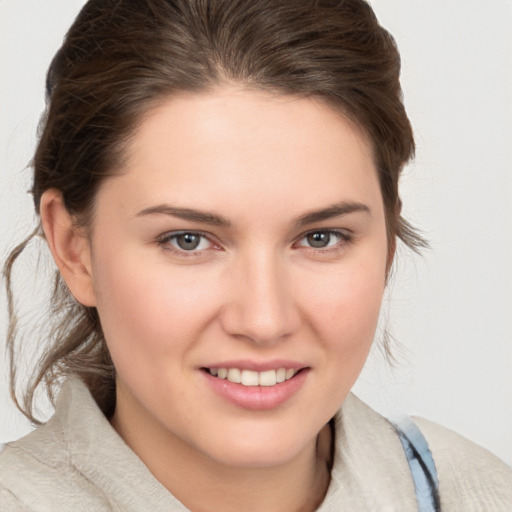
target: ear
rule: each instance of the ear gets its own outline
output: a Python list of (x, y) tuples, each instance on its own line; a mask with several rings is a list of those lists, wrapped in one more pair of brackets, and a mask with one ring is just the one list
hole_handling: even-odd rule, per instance
[(40, 213), (43, 229), (50, 249), (61, 275), (75, 299), (85, 306), (96, 306), (96, 301), (93, 286), (90, 243), (83, 230), (73, 222), (73, 218), (66, 208), (64, 204), (61, 192), (55, 189), (50, 189), (43, 193), (40, 203)]

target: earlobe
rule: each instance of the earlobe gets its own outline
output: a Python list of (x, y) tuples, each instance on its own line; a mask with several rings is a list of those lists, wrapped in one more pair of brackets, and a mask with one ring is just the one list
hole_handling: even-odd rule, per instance
[(42, 225), (48, 244), (61, 275), (75, 299), (85, 306), (95, 306), (96, 302), (94, 293), (92, 276), (90, 242), (80, 228), (76, 226), (71, 215), (67, 210), (64, 204), (61, 192), (55, 189), (49, 189), (42, 194), (40, 205), (40, 213)]

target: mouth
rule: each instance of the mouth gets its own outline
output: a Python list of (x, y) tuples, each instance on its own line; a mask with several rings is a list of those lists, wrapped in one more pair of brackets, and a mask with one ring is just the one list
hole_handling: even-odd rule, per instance
[(270, 387), (287, 381), (293, 378), (304, 369), (295, 369), (280, 367), (281, 368), (267, 370), (259, 372), (251, 370), (236, 368), (202, 368), (203, 371), (216, 378), (249, 387)]
[(237, 361), (223, 362), (219, 362), (210, 367), (206, 366), (199, 368), (205, 377), (205, 382), (217, 395), (238, 407), (248, 410), (272, 410), (291, 400), (304, 386), (311, 368), (294, 362), (277, 361), (271, 362)]

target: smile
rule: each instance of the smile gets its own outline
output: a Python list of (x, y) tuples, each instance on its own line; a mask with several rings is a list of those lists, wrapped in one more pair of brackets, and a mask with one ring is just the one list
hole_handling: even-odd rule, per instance
[(208, 366), (203, 366), (200, 373), (204, 376), (205, 382), (216, 395), (240, 408), (251, 410), (268, 410), (276, 408), (292, 399), (298, 393), (308, 379), (311, 368), (296, 362), (277, 361), (262, 363), (256, 363), (249, 361), (238, 362), (232, 361)]
[(293, 369), (287, 369), (281, 366), (281, 368), (262, 371), (261, 372), (236, 368), (206, 368), (206, 371), (211, 375), (220, 379), (224, 379), (230, 382), (250, 387), (259, 386), (270, 387), (284, 382), (292, 378), (297, 374), (299, 370)]

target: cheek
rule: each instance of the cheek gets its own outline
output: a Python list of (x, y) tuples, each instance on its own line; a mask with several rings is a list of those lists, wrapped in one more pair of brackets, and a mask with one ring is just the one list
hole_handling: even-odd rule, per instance
[(365, 265), (364, 262), (360, 264), (341, 266), (338, 272), (326, 272), (325, 276), (317, 275), (310, 280), (308, 288), (313, 311), (318, 320), (319, 325), (333, 328), (333, 331), (340, 328), (348, 332), (360, 330), (367, 330), (372, 331), (379, 313), (385, 285), (385, 266)]
[(205, 286), (202, 277), (180, 269), (172, 271), (169, 266), (163, 265), (139, 264), (145, 259), (128, 256), (124, 258), (111, 258), (105, 257), (95, 262), (95, 290), (98, 310), (105, 336), (114, 361), (119, 360), (119, 365), (127, 356), (127, 348), (132, 356), (137, 355), (141, 364), (144, 359), (149, 361), (163, 357), (167, 354), (185, 350), (197, 339), (204, 324), (212, 317), (215, 300), (212, 295), (215, 287)]
[(371, 261), (367, 264), (363, 261), (356, 264), (341, 266), (338, 272), (330, 272), (324, 276), (318, 275), (309, 282), (309, 324), (315, 331), (315, 337), (324, 346), (325, 365), (331, 369), (330, 376), (334, 383), (335, 389), (343, 393), (351, 388), (363, 367), (374, 339), (385, 286), (385, 264), (377, 265)]

